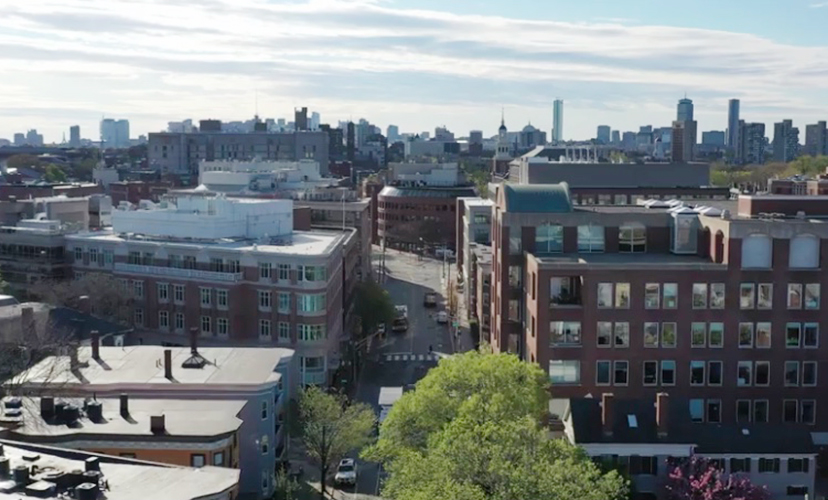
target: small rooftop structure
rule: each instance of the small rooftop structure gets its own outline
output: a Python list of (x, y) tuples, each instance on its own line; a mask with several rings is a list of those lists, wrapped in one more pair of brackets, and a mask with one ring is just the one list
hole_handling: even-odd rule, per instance
[(573, 211), (569, 191), (568, 183), (563, 182), (558, 184), (534, 185), (522, 185), (506, 184), (503, 189), (503, 193), (507, 212), (554, 213), (565, 213)]

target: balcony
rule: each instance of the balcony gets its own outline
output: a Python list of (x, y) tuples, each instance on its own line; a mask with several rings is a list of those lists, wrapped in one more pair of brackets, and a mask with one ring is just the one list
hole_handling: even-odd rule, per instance
[(554, 277), (550, 279), (550, 308), (580, 307), (583, 305), (582, 298), (582, 277)]
[(242, 273), (228, 273), (167, 267), (142, 265), (122, 263), (115, 263), (115, 273), (123, 273), (137, 275), (170, 277), (188, 280), (207, 282), (215, 282), (234, 283), (242, 280)]

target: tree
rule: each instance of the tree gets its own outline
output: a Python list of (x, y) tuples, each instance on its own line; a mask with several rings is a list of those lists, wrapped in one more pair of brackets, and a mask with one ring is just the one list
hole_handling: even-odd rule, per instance
[(355, 314), (361, 319), (361, 333), (363, 338), (374, 333), (377, 329), (378, 325), (382, 323), (390, 323), (393, 319), (395, 315), (395, 311), (394, 304), (387, 290), (383, 289), (377, 282), (369, 280), (359, 283), (356, 292)]
[(472, 170), (466, 174), (469, 181), (473, 183), (477, 189), (480, 197), (486, 198), (488, 195), (488, 184), (491, 180), (491, 176), (489, 172), (485, 170)]
[(541, 423), (548, 411), (547, 377), (537, 365), (520, 361), (515, 355), (486, 353), (484, 349), (446, 358), (393, 406), (381, 428), (379, 440), (362, 455), (381, 462), (390, 473), (382, 495), (399, 500), (423, 500), (431, 498), (448, 498), (468, 500), (504, 500), (536, 498), (576, 498), (600, 500), (623, 498), (627, 491), (626, 483), (614, 470), (605, 474), (579, 449), (563, 440), (550, 438)]
[(289, 475), (285, 470), (279, 470), (274, 477), (274, 491), (273, 500), (293, 500), (297, 498), (297, 493), (301, 488), (297, 480)]
[(66, 175), (60, 167), (54, 164), (48, 164), (45, 169), (44, 179), (48, 182), (66, 182)]
[(18, 155), (14, 155), (8, 158), (6, 162), (8, 168), (16, 169), (21, 168), (32, 168), (37, 169), (41, 167), (40, 159), (36, 155), (20, 154)]
[(747, 476), (736, 474), (727, 475), (711, 461), (701, 457), (693, 456), (675, 466), (671, 471), (665, 484), (666, 498), (672, 500), (770, 500), (770, 495), (767, 489), (753, 484)]
[(50, 304), (68, 307), (75, 309), (82, 309), (79, 301), (81, 297), (88, 297), (88, 302), (91, 307), (91, 312), (97, 316), (112, 322), (123, 325), (131, 324), (133, 319), (133, 299), (131, 290), (126, 289), (124, 284), (109, 274), (90, 272), (75, 280), (41, 282), (33, 286), (31, 291), (33, 295)]
[(349, 404), (346, 398), (339, 394), (329, 394), (317, 387), (311, 386), (304, 391), (300, 399), (299, 406), (302, 425), (302, 438), (309, 456), (319, 467), (322, 499), (325, 494), (328, 474), (344, 455), (352, 450), (364, 447), (371, 442), (375, 420), (375, 414), (369, 406), (362, 403)]

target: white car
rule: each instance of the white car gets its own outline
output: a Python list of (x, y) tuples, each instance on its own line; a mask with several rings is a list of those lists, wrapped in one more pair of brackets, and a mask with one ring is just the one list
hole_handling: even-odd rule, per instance
[(337, 468), (334, 480), (337, 485), (347, 485), (352, 486), (356, 485), (357, 479), (357, 473), (356, 464), (354, 459), (347, 458), (341, 460)]
[(447, 324), (449, 320), (449, 316), (447, 312), (445, 311), (439, 311), (436, 317), (436, 321), (441, 324)]

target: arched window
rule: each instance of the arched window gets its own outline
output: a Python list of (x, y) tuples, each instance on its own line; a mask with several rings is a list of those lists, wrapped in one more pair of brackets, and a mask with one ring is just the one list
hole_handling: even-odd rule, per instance
[(795, 237), (790, 240), (789, 258), (789, 268), (809, 268), (811, 269), (819, 267), (820, 241), (816, 236), (809, 234), (802, 234)]
[(626, 253), (641, 253), (646, 252), (646, 228), (643, 224), (637, 223), (628, 223), (623, 225), (619, 229), (619, 252)]
[(772, 244), (771, 239), (768, 235), (762, 234), (752, 234), (742, 239), (742, 268), (770, 268), (772, 264)]
[(540, 254), (561, 253), (563, 250), (563, 229), (561, 225), (553, 224), (547, 224), (536, 227), (535, 253)]

